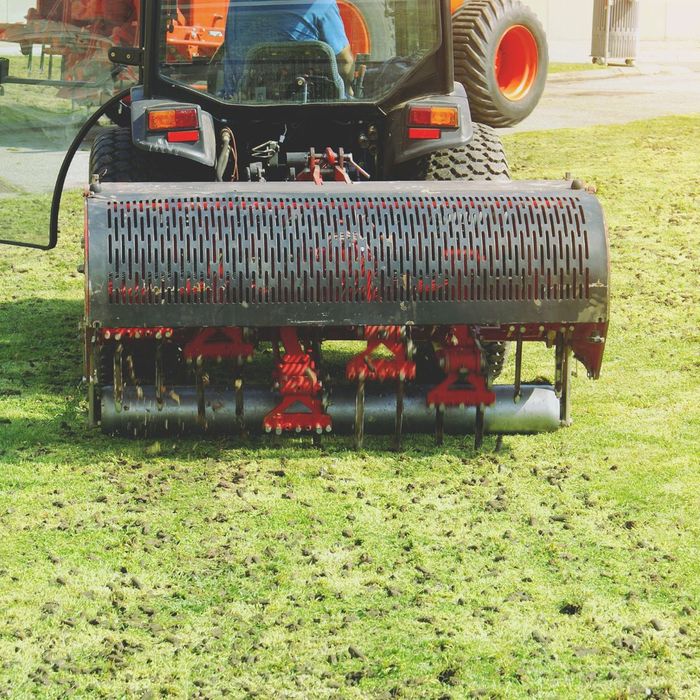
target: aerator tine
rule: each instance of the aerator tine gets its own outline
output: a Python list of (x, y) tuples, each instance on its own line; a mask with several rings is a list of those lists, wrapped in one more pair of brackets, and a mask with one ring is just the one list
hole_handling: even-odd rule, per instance
[[(393, 448), (400, 451), (403, 426), (404, 400), (404, 384), (406, 380), (414, 379), (416, 375), (416, 365), (413, 359), (413, 345), (406, 327), (400, 326), (367, 326), (361, 333), (366, 342), (365, 349), (352, 358), (346, 367), (346, 376), (348, 380), (357, 382), (355, 409), (354, 443), (357, 450), (362, 447), (364, 435), (364, 410), (366, 386), (367, 382), (381, 383), (396, 382), (396, 401)], [(388, 357), (375, 355), (379, 351), (383, 351)]]

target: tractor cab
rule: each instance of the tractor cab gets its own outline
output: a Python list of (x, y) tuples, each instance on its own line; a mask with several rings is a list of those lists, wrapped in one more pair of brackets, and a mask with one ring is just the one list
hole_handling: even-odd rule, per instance
[[(0, 240), (47, 249), (56, 245), (59, 202), (66, 176), (72, 187), (81, 182), (74, 155), (85, 173), (85, 149), (97, 133), (94, 128), (110, 122), (131, 131), (131, 146), (140, 151), (137, 167), (117, 177), (213, 181), (236, 174), (242, 179), (286, 179), (314, 151), (344, 151), (353, 176), (366, 173), (375, 178), (410, 177), (413, 171), (400, 172), (401, 165), (434, 151), (436, 146), (458, 146), (470, 141), (472, 127), (465, 91), (453, 82), (450, 3), (445, 0), (321, 0), (115, 0), (111, 2), (20, 0), (6, 24), (0, 26), (0, 158), (10, 177), (0, 181)], [(53, 194), (53, 206), (44, 206), (42, 225), (27, 228), (15, 205), (6, 204), (10, 196), (30, 199)], [(223, 167), (218, 159), (224, 130), (230, 130), (235, 156)], [(163, 119), (177, 105), (172, 126)], [(115, 173), (100, 172), (102, 179), (110, 179)]]
[[(221, 179), (284, 181), (298, 177), (311, 163), (312, 152), (343, 154), (349, 178), (401, 179), (412, 174), (410, 168), (402, 175), (402, 166), (434, 152), (437, 147), (458, 147), (470, 142), (472, 126), (465, 90), (453, 81), (449, 2), (438, 0), (318, 0), (312, 3), (295, 0), (232, 0), (224, 7), (211, 0), (181, 0), (177, 4), (154, 1), (144, 23), (143, 84), (133, 91), (130, 118), (134, 145), (150, 154), (185, 158), (173, 170), (179, 179), (206, 180)], [(177, 28), (184, 17), (224, 17), (216, 22), (222, 37), (217, 47), (196, 48), (203, 37), (195, 32), (182, 38)], [(222, 133), (232, 146), (226, 163), (210, 154), (221, 153)], [(124, 60), (127, 49), (120, 49), (112, 60)], [(337, 172), (324, 155), (324, 170)], [(171, 123), (160, 116), (171, 113), (177, 104)]]
[[(348, 100), (381, 101), (397, 88), (425, 58), (439, 49), (442, 41), (441, 7), (439, 2), (360, 0), (357, 5), (342, 1), (307, 3), (294, 2), (231, 0), (225, 14), (224, 40), (214, 54), (202, 62), (175, 49), (171, 37), (175, 28), (166, 9), (161, 21), (159, 37), (159, 76), (193, 88), (231, 104), (262, 106), (289, 103), (329, 103)], [(216, 9), (209, 0), (189, 0), (191, 11), (210, 13)]]

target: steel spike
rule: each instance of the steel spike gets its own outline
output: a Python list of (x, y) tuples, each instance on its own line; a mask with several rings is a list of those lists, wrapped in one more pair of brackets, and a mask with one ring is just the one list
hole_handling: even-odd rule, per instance
[(561, 389), (560, 406), (560, 417), (561, 425), (567, 427), (572, 424), (571, 411), (571, 386), (572, 364), (572, 351), (570, 345), (564, 341), (564, 347), (562, 355)]
[(401, 450), (401, 442), (403, 423), (404, 401), (404, 392), (405, 384), (403, 379), (400, 379), (397, 384), (396, 407), (395, 436), (394, 434), (394, 448), (397, 452)]
[(516, 344), (515, 367), (514, 394), (513, 400), (515, 404), (519, 403), (522, 397), (522, 367), (523, 345), (522, 339), (518, 339)]
[(121, 411), (122, 407), (124, 383), (123, 382), (123, 368), (122, 364), (123, 356), (123, 347), (121, 343), (117, 345), (117, 346), (114, 352), (113, 359), (113, 375), (114, 391), (115, 405), (117, 411)]
[(96, 333), (92, 333), (89, 342), (89, 366), (88, 387), (88, 401), (89, 423), (92, 427), (98, 425), (100, 419), (101, 389), (101, 383), (100, 379), (101, 371), (101, 355), (102, 351), (101, 346), (98, 342)]
[(243, 382), (242, 378), (237, 377), (234, 382), (236, 413), (236, 422), (240, 434), (245, 433), (244, 412), (244, 403)]
[(475, 431), (475, 449), (478, 450), (482, 447), (484, 439), (485, 408), (483, 404), (479, 404), (476, 408)]
[(163, 404), (163, 396), (165, 387), (163, 359), (163, 350), (161, 342), (157, 342), (155, 352), (155, 378), (156, 400), (159, 410), (162, 410)]
[(555, 385), (554, 383), (556, 398), (561, 398), (562, 394), (564, 359), (566, 342), (563, 335), (558, 334), (556, 338), (555, 349)]
[(354, 440), (354, 447), (358, 450), (362, 449), (364, 438), (364, 416), (365, 394), (365, 382), (363, 377), (361, 377), (357, 386), (355, 413)]
[(195, 371), (197, 400), (198, 422), (202, 427), (206, 428), (206, 409), (204, 383), (202, 365), (198, 363)]
[(438, 406), (436, 409), (436, 442), (437, 446), (442, 446), (444, 443), (444, 413), (445, 411), (444, 406)]

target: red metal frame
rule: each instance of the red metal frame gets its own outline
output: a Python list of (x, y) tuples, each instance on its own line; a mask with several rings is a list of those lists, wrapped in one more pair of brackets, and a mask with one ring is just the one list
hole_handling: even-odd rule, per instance
[(307, 167), (297, 175), (296, 180), (300, 182), (312, 182), (317, 185), (322, 186), (325, 179), (336, 182), (351, 184), (351, 180), (345, 166), (345, 155), (343, 149), (339, 149), (339, 153), (335, 153), (332, 148), (327, 147), (321, 157), (312, 149), (309, 155)]
[[(481, 351), (468, 326), (457, 326), (450, 330), (442, 342), (442, 346), (436, 353), (439, 362), (446, 374), (445, 380), (427, 393), (427, 402), (429, 406), (443, 407), (492, 405), (496, 399), (495, 393), (488, 389), (482, 366)], [(463, 385), (457, 386), (460, 381)]]
[[(279, 404), (264, 417), (263, 426), (266, 432), (274, 432), (278, 434), (285, 432), (315, 431), (319, 433), (332, 430), (332, 422), (330, 416), (326, 414), (320, 395), (323, 386), (318, 377), (316, 365), (309, 350), (301, 345), (296, 328), (284, 327), (280, 330), (280, 343), (283, 347), (283, 353), (278, 345), (276, 349), (277, 363), (273, 376), (282, 398)], [(307, 409), (299, 412), (299, 408)]]
[(583, 364), (591, 378), (597, 379), (600, 375), (609, 323), (601, 323), (550, 324), (510, 324), (493, 327), (480, 327), (478, 331), (479, 339), (483, 341), (515, 341), (520, 340), (528, 342), (538, 341), (553, 345), (558, 334), (564, 335), (573, 352), (574, 356)]
[(194, 338), (185, 345), (183, 352), (185, 360), (195, 360), (199, 358), (214, 360), (225, 359), (247, 360), (252, 359), (254, 351), (254, 345), (245, 340), (243, 330), (239, 328), (207, 328), (198, 333)]
[(174, 333), (174, 329), (169, 327), (155, 327), (151, 328), (137, 327), (103, 327), (98, 330), (103, 340), (114, 340), (116, 341), (125, 340), (155, 339), (159, 340), (164, 338), (168, 339), (172, 337)]
[[(405, 339), (405, 328), (400, 326), (366, 326), (365, 331), (365, 337), (367, 341), (366, 349), (354, 357), (348, 364), (346, 370), (346, 377), (352, 381), (358, 380), (362, 381), (413, 380), (416, 375), (416, 364), (408, 358)], [(373, 357), (374, 353), (382, 347), (391, 352), (393, 357), (389, 358)]]

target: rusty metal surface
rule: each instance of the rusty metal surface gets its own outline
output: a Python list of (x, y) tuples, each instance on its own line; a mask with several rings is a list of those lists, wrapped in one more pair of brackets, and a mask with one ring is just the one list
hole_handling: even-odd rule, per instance
[(608, 314), (608, 248), (603, 212), (595, 196), (568, 183), (538, 182), (490, 183), (400, 183), (314, 186), (294, 183), (104, 185), (88, 199), (88, 320), (106, 325), (239, 326), (468, 323), (481, 325), (534, 322), (569, 323), (603, 322)]

